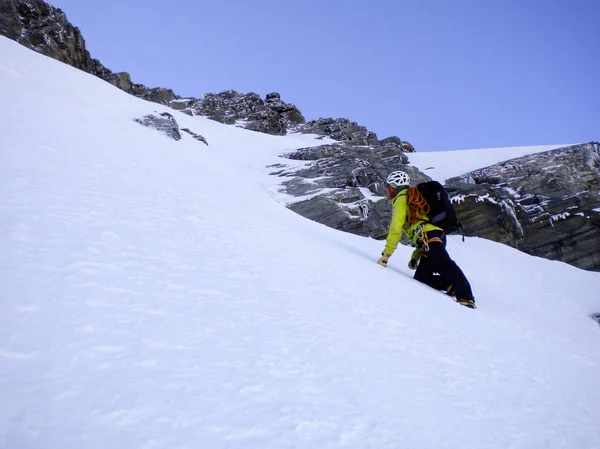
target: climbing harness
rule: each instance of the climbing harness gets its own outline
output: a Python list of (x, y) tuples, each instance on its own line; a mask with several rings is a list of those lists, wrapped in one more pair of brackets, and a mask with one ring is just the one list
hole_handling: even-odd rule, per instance
[(442, 233), (442, 237), (433, 237), (429, 238), (427, 234), (424, 230), (422, 225), (418, 225), (414, 230), (414, 233), (417, 239), (417, 244), (421, 243), (421, 248), (425, 253), (429, 252), (430, 247), (429, 244), (437, 242), (442, 244), (444, 243), (442, 239), (443, 235)]

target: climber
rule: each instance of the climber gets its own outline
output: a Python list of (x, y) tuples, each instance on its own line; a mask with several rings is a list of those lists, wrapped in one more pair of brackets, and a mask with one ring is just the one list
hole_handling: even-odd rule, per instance
[(419, 207), (414, 206), (424, 199), (418, 198), (419, 192), (416, 188), (409, 189), (410, 179), (408, 174), (402, 171), (394, 171), (386, 178), (386, 184), (389, 197), (392, 204), (392, 218), (384, 250), (377, 263), (386, 267), (389, 259), (395, 250), (404, 232), (417, 248), (412, 253), (408, 268), (415, 270), (414, 279), (426, 284), (435, 289), (444, 291), (450, 296), (454, 297), (458, 303), (470, 308), (476, 308), (470, 284), (460, 267), (451, 259), (446, 249), (446, 237), (444, 231), (439, 227), (431, 223), (428, 215), (421, 213)]

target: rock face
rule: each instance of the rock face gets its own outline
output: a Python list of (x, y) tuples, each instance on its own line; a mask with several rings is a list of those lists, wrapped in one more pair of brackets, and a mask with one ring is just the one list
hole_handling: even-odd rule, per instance
[(140, 124), (154, 129), (165, 134), (170, 138), (178, 142), (182, 138), (178, 124), (175, 118), (169, 113), (164, 112), (157, 114), (149, 114), (140, 119), (134, 119), (134, 121)]
[(464, 226), (466, 235), (479, 236), (510, 245), (527, 253), (553, 260), (559, 260), (587, 270), (600, 271), (600, 144), (594, 142), (553, 150), (510, 160), (447, 180), (446, 187), (454, 198), (456, 210)]
[(297, 132), (327, 136), (335, 140), (346, 142), (356, 145), (377, 146), (384, 146), (390, 148), (394, 147), (404, 152), (415, 152), (414, 147), (409, 143), (403, 141), (395, 136), (389, 137), (381, 141), (378, 140), (376, 134), (370, 131), (365, 127), (344, 118), (332, 119), (334, 118), (318, 118), (296, 128)]
[(205, 137), (194, 132), (187, 128), (183, 128), (180, 130), (190, 135), (195, 139), (203, 143), (208, 146), (209, 145), (208, 142)]
[(283, 157), (296, 163), (284, 163), (270, 167), (275, 169), (272, 174), (289, 178), (283, 182), (283, 191), (293, 199), (287, 207), (305, 217), (334, 228), (360, 235), (381, 239), (386, 237), (391, 217), (391, 208), (385, 186), (385, 179), (391, 171), (401, 169), (407, 171), (415, 183), (431, 179), (413, 167), (408, 165), (408, 160), (399, 138), (390, 138), (379, 141), (374, 133), (345, 119), (337, 119), (338, 123), (350, 125), (342, 128), (332, 123), (332, 119), (321, 119), (303, 128), (305, 132), (318, 126), (322, 130), (319, 134), (337, 137), (341, 142), (300, 149)]
[[(250, 130), (276, 135), (285, 135), (289, 130), (306, 121), (295, 105), (282, 102), (278, 93), (269, 93), (264, 100), (256, 93), (241, 94), (231, 89), (217, 94), (209, 93), (203, 95), (199, 100), (189, 99), (184, 108), (191, 110), (193, 115), (201, 115), (223, 123), (237, 125)], [(181, 107), (182, 103), (176, 101), (171, 104), (176, 107)]]
[(18, 42), (27, 47), (98, 77), (133, 95), (158, 103), (165, 104), (178, 97), (169, 89), (159, 88), (149, 88), (141, 84), (132, 83), (130, 76), (127, 72), (114, 73), (102, 65), (98, 60), (91, 57), (85, 46), (85, 41), (79, 29), (69, 23), (63, 11), (40, 0), (0, 0), (0, 34)]
[(155, 129), (160, 132), (165, 134), (170, 138), (176, 141), (183, 139), (180, 131), (182, 131), (190, 135), (195, 139), (202, 142), (208, 146), (208, 142), (204, 137), (194, 132), (187, 128), (180, 129), (178, 124), (174, 116), (166, 112), (158, 113), (149, 114), (141, 118), (134, 119), (135, 122), (148, 127)]
[[(553, 260), (560, 260), (584, 269), (600, 271), (600, 144), (592, 143), (562, 148), (510, 160), (447, 180), (446, 187), (453, 199), (457, 213), (463, 224), (466, 235), (482, 237), (512, 246), (527, 253)], [(406, 150), (398, 138), (380, 140), (366, 129), (351, 123), (345, 129), (326, 118), (305, 124), (320, 134), (338, 138), (342, 142), (300, 149), (283, 157), (297, 163), (283, 163), (273, 167), (273, 174), (288, 178), (283, 182), (284, 192), (293, 198), (287, 207), (306, 217), (336, 229), (379, 239), (386, 237), (391, 215), (391, 208), (386, 196), (384, 181), (390, 171), (401, 169), (407, 171), (415, 184), (430, 179), (407, 163)], [(342, 119), (340, 125), (349, 123)]]
[(96, 74), (101, 73), (104, 69), (98, 61), (91, 58), (85, 47), (85, 43), (79, 29), (69, 24), (64, 13), (59, 9), (51, 6), (42, 1), (36, 0), (1, 0), (0, 5), (0, 34), (16, 41), (36, 51), (71, 65), (87, 72)]

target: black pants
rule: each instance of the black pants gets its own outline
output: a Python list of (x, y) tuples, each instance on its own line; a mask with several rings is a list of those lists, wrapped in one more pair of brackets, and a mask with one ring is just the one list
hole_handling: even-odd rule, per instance
[(423, 252), (422, 256), (414, 276), (414, 279), (426, 284), (435, 289), (445, 291), (451, 286), (457, 299), (474, 299), (470, 284), (466, 277), (460, 268), (450, 257), (446, 249), (446, 237), (442, 231), (431, 231), (427, 233), (428, 247), (420, 239), (417, 243)]

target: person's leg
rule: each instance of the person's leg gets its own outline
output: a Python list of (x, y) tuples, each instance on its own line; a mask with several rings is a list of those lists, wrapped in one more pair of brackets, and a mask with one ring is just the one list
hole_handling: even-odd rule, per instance
[(423, 255), (420, 260), (413, 278), (437, 290), (446, 291), (450, 284), (441, 276), (435, 274), (431, 267), (427, 256)]
[(437, 272), (446, 283), (446, 287), (452, 285), (457, 300), (466, 299), (474, 299), (470, 284), (466, 277), (460, 268), (450, 257), (445, 248), (445, 236), (441, 236), (436, 235), (430, 236), (430, 232), (428, 236), (430, 240), (428, 244), (428, 248), (423, 249), (425, 255), (427, 255), (428, 263), (428, 268), (433, 272)]

